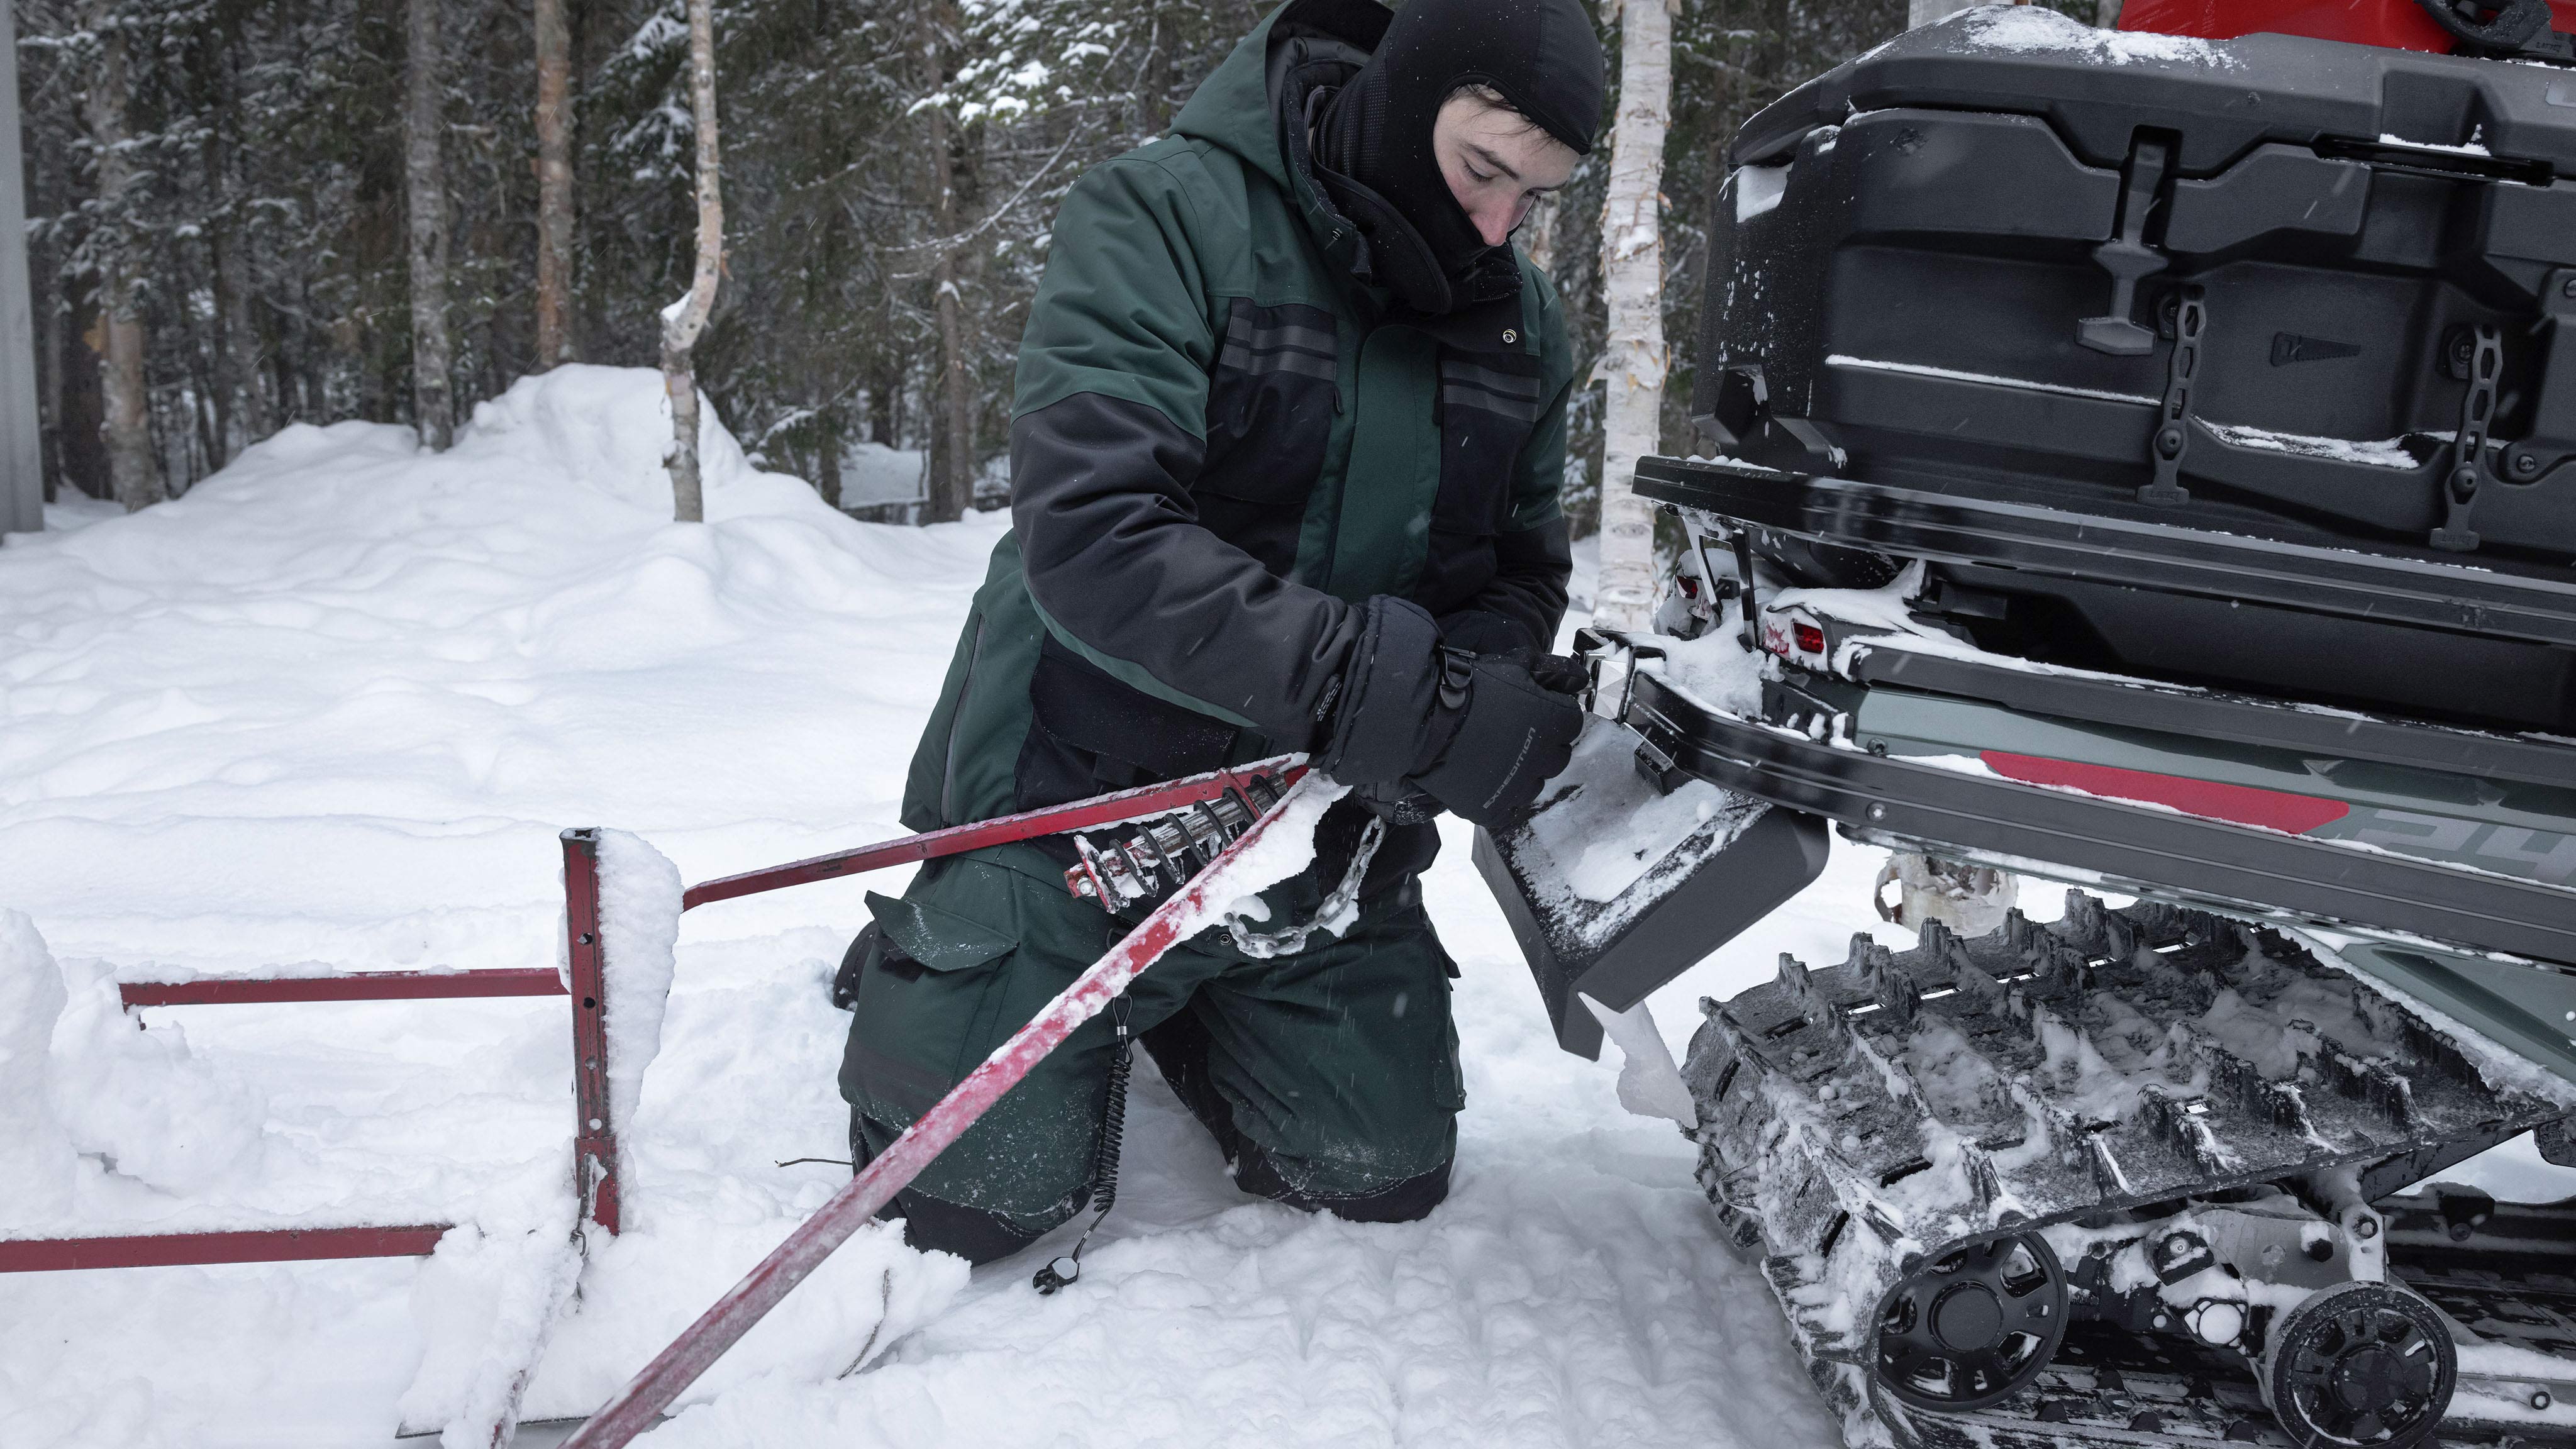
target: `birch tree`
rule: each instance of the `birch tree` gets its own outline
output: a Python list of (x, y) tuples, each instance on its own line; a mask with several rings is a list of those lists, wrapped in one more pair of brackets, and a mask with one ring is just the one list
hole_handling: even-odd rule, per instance
[(1636, 460), (1660, 447), (1662, 397), (1669, 363), (1663, 328), (1663, 253), (1660, 219), (1663, 155), (1670, 114), (1672, 20), (1665, 0), (1630, 0), (1620, 7), (1621, 73), (1602, 230), (1601, 267), (1607, 314), (1605, 349), (1596, 374), (1606, 383), (1600, 558), (1594, 619), (1613, 628), (1642, 629), (1649, 623), (1655, 599), (1653, 511), (1632, 489)]
[(715, 87), (715, 63), (711, 0), (688, 0), (688, 86), (695, 143), (696, 253), (691, 289), (662, 313), (662, 367), (674, 425), (674, 440), (667, 464), (673, 484), (675, 520), (701, 523), (704, 515), (699, 449), (700, 409), (691, 353), (713, 307), (722, 268), (723, 228)]
[(571, 340), (569, 292), (573, 250), (573, 188), (567, 99), (571, 44), (564, 0), (533, 0), (536, 77), (535, 127), (538, 140), (537, 174), (539, 185), (535, 294), (536, 368), (541, 371), (576, 359)]
[(423, 446), (443, 451), (453, 439), (454, 413), (451, 376), (453, 355), (447, 328), (448, 233), (443, 155), (444, 112), (440, 61), (439, 0), (408, 0), (406, 34), (405, 172), (414, 418)]
[(164, 481), (152, 443), (145, 375), (146, 335), (136, 280), (137, 248), (131, 234), (128, 195), (134, 181), (127, 114), (131, 84), (126, 18), (110, 0), (91, 0), (84, 18), (98, 49), (94, 79), (84, 95), (84, 112), (95, 154), (99, 225), (93, 235), (95, 267), (99, 279), (98, 350), (104, 419), (102, 427), (114, 497), (131, 513), (166, 497)]

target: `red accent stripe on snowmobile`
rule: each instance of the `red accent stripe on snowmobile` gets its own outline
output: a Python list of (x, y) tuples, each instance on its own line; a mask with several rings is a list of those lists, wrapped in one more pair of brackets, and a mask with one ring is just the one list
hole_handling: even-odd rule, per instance
[(700, 883), (683, 893), (684, 911), (719, 900), (945, 856), (994, 845), (1127, 822), (1218, 799), (1229, 790), (1245, 788), (1253, 778), (1267, 776), (1283, 787), (1298, 779), (1305, 756), (1292, 754), (1218, 770), (1179, 780), (949, 828)]
[(2230, 40), (2257, 32), (2296, 35), (2381, 47), (2447, 54), (2456, 42), (2412, 0), (2130, 0), (2120, 15), (2119, 30)]
[(2026, 783), (2071, 789), (2109, 798), (2164, 805), (2192, 815), (2300, 835), (2346, 816), (2351, 808), (2342, 801), (2219, 782), (1996, 751), (1984, 751), (1980, 759), (1999, 774)]
[[(2449, 55), (2457, 43), (2412, 0), (2130, 0), (2120, 13), (2119, 30), (2224, 40), (2259, 33), (2295, 35), (2366, 45)], [(2552, 0), (2554, 29), (2576, 32), (2576, 0)]]

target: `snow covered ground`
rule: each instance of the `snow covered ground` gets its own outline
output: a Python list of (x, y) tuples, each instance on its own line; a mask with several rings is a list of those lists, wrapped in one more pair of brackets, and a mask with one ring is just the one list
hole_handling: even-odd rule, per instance
[[(0, 550), (0, 904), (23, 913), (75, 983), (210, 973), (551, 965), (557, 952), (560, 827), (602, 823), (642, 834), (692, 880), (894, 834), (902, 771), (1004, 514), (921, 531), (852, 523), (710, 434), (708, 526), (669, 525), (654, 377), (575, 367), (485, 404), (451, 453), (425, 459), (401, 428), (291, 428), (179, 500), (131, 518), (75, 507)], [(746, 1345), (650, 1444), (1828, 1444), (1833, 1431), (1809, 1400), (1761, 1282), (1717, 1248), (1679, 1136), (1617, 1108), (1614, 1070), (1559, 1053), (1509, 935), (1455, 838), (1430, 884), (1430, 905), (1465, 972), (1457, 1002), (1470, 1088), (1455, 1196), (1425, 1224), (1362, 1228), (1245, 1200), (1153, 1074), (1141, 1073), (1121, 1204), (1074, 1290), (1040, 1299), (1026, 1281), (1042, 1253), (974, 1273), (868, 1235), (788, 1303), (797, 1321)], [(12, 1234), (425, 1220), (469, 1223), (435, 1259), (0, 1276), (0, 1445), (388, 1446), (401, 1402), (453, 1400), (515, 1285), (539, 1275), (571, 1123), (562, 1000), (153, 1009), (140, 1056), (105, 1013), (65, 1010), (50, 1026), (56, 1092), (111, 1051), (117, 1091), (46, 1115), (0, 1146), (45, 1170), (0, 1178), (0, 1222)], [(841, 1181), (845, 1169), (779, 1160), (842, 1154), (845, 1116), (831, 1085), (845, 1022), (823, 988), (876, 877), (721, 904), (684, 917), (668, 1023), (629, 1135), (631, 1232), (596, 1255), (530, 1396), (534, 1414), (578, 1409), (608, 1391)], [(1656, 1000), (1678, 1047), (1701, 995), (1765, 976), (1778, 949), (1837, 959), (1877, 862), (1851, 854), (1799, 903)], [(46, 1046), (18, 999), (0, 992), (0, 1085)]]
[[(152, 1009), (139, 1035), (102, 1004), (115, 976), (552, 965), (559, 941), (559, 828), (594, 823), (638, 832), (693, 880), (893, 835), (903, 769), (1004, 514), (919, 531), (854, 523), (709, 433), (709, 525), (672, 526), (657, 454), (667, 431), (654, 375), (569, 367), (484, 405), (451, 453), (422, 458), (405, 430), (360, 424), (288, 429), (182, 499), (131, 518), (76, 507), (0, 550), (0, 912), (0, 1028), (0, 1226), (12, 1235), (371, 1222), (460, 1222), (436, 1259), (0, 1275), (0, 1446), (390, 1446), (404, 1405), (432, 1423), (470, 1397), (495, 1345), (531, 1319), (559, 1243), (570, 1110), (563, 1000)], [(1831, 1445), (1762, 1282), (1719, 1248), (1678, 1134), (1616, 1105), (1615, 1068), (1560, 1053), (1509, 935), (1454, 830), (1427, 897), (1454, 956), (1469, 1096), (1453, 1198), (1423, 1224), (1359, 1227), (1246, 1200), (1154, 1074), (1140, 1072), (1121, 1201), (1076, 1288), (1042, 1299), (1027, 1284), (1048, 1248), (973, 1273), (863, 1233), (644, 1443), (714, 1445)], [(629, 1232), (596, 1250), (529, 1395), (533, 1416), (591, 1407), (845, 1179), (841, 1155), (846, 1119), (832, 1084), (845, 1025), (824, 987), (878, 877), (723, 903), (684, 917), (664, 1037), (627, 1135)], [(1779, 951), (1839, 961), (1881, 858), (1840, 844), (1823, 881), (1653, 1000), (1677, 1052), (1697, 1001), (1766, 978)]]
[(847, 449), (841, 464), (842, 500), (844, 507), (917, 501), (923, 497), (923, 477), (926, 454), (920, 450), (901, 450), (873, 442), (860, 442)]

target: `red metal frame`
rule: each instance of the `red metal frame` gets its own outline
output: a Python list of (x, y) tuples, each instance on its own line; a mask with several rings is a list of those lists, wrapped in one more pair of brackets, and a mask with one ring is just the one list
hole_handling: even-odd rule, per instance
[[(574, 1184), (586, 1222), (615, 1235), (622, 1220), (615, 1123), (610, 1105), (598, 885), (598, 829), (563, 831), (568, 970), (522, 968), (437, 972), (371, 972), (312, 977), (121, 984), (125, 1007), (557, 996), (571, 997), (575, 1101)], [(1285, 783), (1299, 775), (1302, 756), (1285, 757), (706, 881), (683, 892), (682, 908), (1048, 835), (1120, 823), (1214, 800), (1262, 775)], [(0, 1272), (427, 1255), (448, 1224), (258, 1231), (0, 1241)]]
[[(571, 996), (576, 1110), (574, 1182), (587, 1221), (613, 1235), (621, 1228), (614, 1128), (608, 1098), (597, 874), (597, 829), (563, 831), (569, 988), (562, 974), (540, 967), (441, 972), (366, 972), (317, 977), (122, 983), (119, 997), (126, 1008), (241, 1004)], [(0, 1273), (13, 1272), (428, 1255), (450, 1224), (284, 1229), (0, 1241)]]
[(95, 1268), (169, 1266), (428, 1255), (448, 1228), (441, 1224), (407, 1226), (295, 1229), (0, 1241), (0, 1272), (52, 1271)]
[(604, 973), (598, 898), (598, 830), (588, 828), (563, 831), (568, 961), (572, 984), (572, 1019), (577, 1117), (573, 1181), (583, 1218), (614, 1235), (620, 1230), (621, 1216), (615, 1131), (608, 1087), (608, 1039), (605, 1026)]
[(694, 1381), (1078, 1026), (1095, 1015), (1180, 939), (1207, 904), (1238, 894), (1233, 868), (1315, 780), (1299, 765), (1280, 775), (1289, 792), (1191, 882), (1156, 909), (902, 1134), (666, 1348), (562, 1444), (564, 1449), (621, 1449), (647, 1428)]
[(715, 901), (941, 857), (994, 845), (1126, 822), (1221, 798), (1230, 789), (1243, 789), (1254, 777), (1282, 778), (1302, 757), (1281, 757), (1038, 810), (971, 823), (704, 882), (685, 891), (683, 910)]
[(223, 1004), (293, 1003), (335, 1001), (445, 999), (562, 996), (567, 992), (559, 973), (547, 968), (509, 968), (448, 972), (379, 972), (304, 978), (248, 979), (206, 979), (186, 982), (121, 984), (120, 993), (125, 1008)]

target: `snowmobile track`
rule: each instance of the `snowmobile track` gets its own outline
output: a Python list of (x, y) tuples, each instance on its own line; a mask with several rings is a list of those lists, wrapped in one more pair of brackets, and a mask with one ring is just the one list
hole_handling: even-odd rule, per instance
[[(2149, 900), (2115, 911), (2076, 891), (2062, 921), (2043, 928), (2014, 912), (1999, 931), (1968, 941), (1929, 923), (1916, 950), (1896, 954), (1860, 935), (1844, 964), (1813, 970), (1784, 955), (1779, 979), (1705, 1010), (1685, 1071), (1698, 1106), (1701, 1182), (1738, 1247), (1759, 1252), (1817, 1386), (1852, 1431), (1865, 1424), (1910, 1443), (2026, 1446), (2290, 1443), (2271, 1423), (2244, 1355), (2086, 1320), (2116, 1316), (2087, 1289), (2109, 1280), (2097, 1258), (2142, 1242), (2150, 1218), (2199, 1203), (2247, 1203), (2284, 1188), (2306, 1204), (2331, 1272), (2375, 1279), (2385, 1243), (2368, 1205), (2462, 1158), (2562, 1115), (2539, 1096), (2491, 1085), (2464, 1049), (2411, 1010), (2272, 930)], [(2071, 1283), (2072, 1331), (2048, 1367), (2000, 1402), (1946, 1413), (1893, 1404), (1877, 1371), (1880, 1315), (1898, 1284), (1962, 1248), (2046, 1229)], [(2576, 1328), (2576, 1319), (2507, 1300), (2519, 1287), (2446, 1270), (2432, 1287), (2450, 1309)]]

